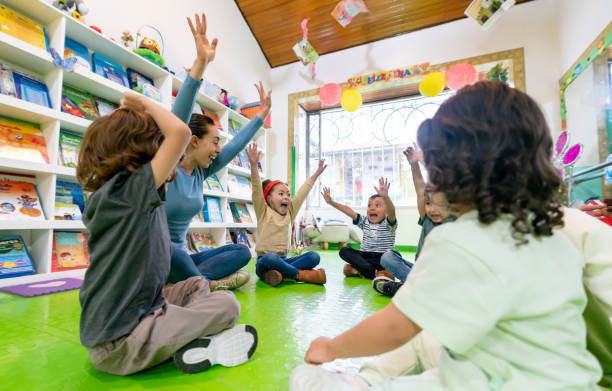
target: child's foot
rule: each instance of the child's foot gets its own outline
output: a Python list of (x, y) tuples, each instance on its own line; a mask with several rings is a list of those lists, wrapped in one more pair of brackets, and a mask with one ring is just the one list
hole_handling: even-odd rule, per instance
[(310, 282), (308, 283), (318, 284), (322, 285), (326, 283), (326, 274), (324, 269), (318, 269), (316, 270), (300, 270), (296, 279), (297, 281)]
[(263, 281), (267, 284), (273, 287), (279, 285), (283, 278), (281, 273), (275, 270), (270, 270), (266, 272), (265, 272), (263, 276)]
[(362, 277), (361, 273), (356, 269), (350, 265), (349, 264), (345, 264), (343, 270), (343, 274), (347, 277)]
[(250, 278), (250, 275), (247, 271), (240, 270), (218, 280), (215, 279), (214, 290), (227, 290), (239, 288), (248, 282)]
[(388, 278), (392, 280), (394, 280), (395, 277), (394, 276), (391, 272), (388, 271), (383, 269), (384, 270), (380, 270), (376, 271), (376, 277), (380, 277), (383, 276)]
[(373, 289), (377, 292), (381, 294), (389, 297), (393, 297), (397, 291), (403, 284), (403, 283), (393, 281), (393, 280), (385, 276), (379, 276), (374, 279), (372, 283)]
[(191, 374), (203, 371), (216, 364), (228, 367), (240, 365), (248, 360), (253, 354), (257, 346), (258, 339), (256, 330), (252, 325), (240, 324), (214, 335), (199, 338), (187, 344), (177, 351), (174, 356), (174, 361), (176, 368), (182, 372)]

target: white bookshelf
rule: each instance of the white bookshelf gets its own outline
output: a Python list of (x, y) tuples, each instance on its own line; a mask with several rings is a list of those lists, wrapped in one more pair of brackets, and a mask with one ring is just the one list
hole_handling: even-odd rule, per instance
[[(79, 70), (71, 72), (55, 66), (49, 53), (4, 33), (0, 33), (0, 61), (11, 63), (38, 76), (47, 85), (53, 109), (0, 94), (0, 115), (38, 124), (45, 137), (50, 164), (42, 164), (0, 157), (0, 172), (34, 175), (46, 221), (0, 221), (0, 236), (17, 234), (22, 236), (36, 268), (36, 274), (28, 276), (0, 279), (0, 287), (57, 278), (84, 275), (85, 269), (51, 273), (51, 259), (53, 232), (57, 230), (70, 231), (85, 231), (85, 227), (81, 221), (53, 221), (55, 200), (56, 180), (62, 180), (76, 182), (76, 169), (58, 165), (60, 128), (84, 135), (91, 121), (61, 112), (60, 107), (62, 86), (66, 84), (118, 104), (126, 88), (92, 72)], [(113, 41), (105, 37), (41, 0), (0, 0), (1, 4), (43, 25), (46, 30), (48, 46), (63, 54), (65, 38), (68, 37), (84, 45), (90, 50), (113, 60), (126, 68), (131, 68), (151, 78), (160, 92), (162, 104), (167, 108), (171, 107), (172, 93), (180, 89), (182, 81), (168, 72)], [(203, 195), (219, 198), (223, 215), (223, 223), (193, 223), (189, 230), (211, 233), (218, 245), (226, 244), (231, 229), (256, 227), (256, 223), (248, 224), (235, 223), (228, 208), (230, 201), (251, 202), (250, 196), (232, 194), (227, 192), (228, 173), (250, 177), (250, 170), (233, 166), (222, 169), (217, 173), (225, 192), (205, 190)], [(249, 120), (200, 91), (196, 101), (203, 107), (219, 116), (223, 129), (220, 133), (222, 145), (234, 138), (228, 131), (228, 119), (236, 120), (244, 126)], [(262, 150), (262, 165), (265, 173), (267, 169), (267, 135), (271, 130), (262, 128), (254, 138)]]

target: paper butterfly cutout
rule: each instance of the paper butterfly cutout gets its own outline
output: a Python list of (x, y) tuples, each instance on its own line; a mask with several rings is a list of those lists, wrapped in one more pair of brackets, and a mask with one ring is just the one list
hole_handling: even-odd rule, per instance
[(53, 62), (57, 67), (61, 67), (65, 68), (68, 72), (72, 72), (74, 71), (74, 67), (77, 62), (77, 58), (73, 56), (68, 58), (64, 60), (53, 47), (50, 50), (51, 57), (52, 55)]
[(584, 149), (582, 144), (578, 143), (570, 147), (570, 137), (569, 132), (565, 129), (558, 137), (555, 143), (555, 156), (553, 160), (556, 164), (558, 166), (564, 167), (573, 166), (580, 157)]

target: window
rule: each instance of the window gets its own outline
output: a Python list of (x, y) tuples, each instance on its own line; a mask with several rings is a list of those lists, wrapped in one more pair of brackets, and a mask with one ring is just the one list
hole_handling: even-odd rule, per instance
[(301, 110), (298, 122), (299, 128), (295, 141), (297, 158), (296, 177), (296, 190), (316, 169), (320, 158), (325, 159), (328, 167), (309, 196), (307, 203), (309, 207), (323, 207), (325, 203), (320, 194), (320, 185), (330, 187), (335, 201), (354, 207), (365, 206), (370, 195), (374, 194), (379, 178), (384, 177), (391, 181), (390, 196), (396, 205), (413, 205), (416, 201), (410, 168), (402, 153), (404, 148), (416, 141), (416, 134), (418, 127), (423, 120), (432, 117), (442, 103), (451, 96), (453, 92), (446, 92), (434, 98), (411, 97), (362, 105), (360, 109), (353, 113), (338, 109), (307, 112)]

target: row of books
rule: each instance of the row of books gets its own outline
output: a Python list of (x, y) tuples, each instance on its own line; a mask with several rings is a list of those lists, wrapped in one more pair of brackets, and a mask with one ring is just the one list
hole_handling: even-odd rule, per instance
[(0, 63), (0, 93), (6, 95), (25, 100), (40, 105), (51, 108), (52, 106), (47, 86), (38, 76), (33, 73), (25, 71), (21, 68), (4, 61)]
[[(250, 169), (250, 164), (249, 162), (245, 151), (241, 151), (238, 155), (236, 155), (232, 161), (232, 164), (243, 168)], [(263, 174), (263, 170), (260, 160), (258, 163), (258, 171)]]
[[(79, 232), (65, 232), (57, 231), (53, 233), (53, 245), (51, 271), (55, 272), (87, 268), (89, 264), (89, 256), (87, 246), (87, 234)], [(9, 235), (7, 236), (0, 236), (0, 279), (34, 274), (36, 270), (32, 259), (27, 248), (26, 244), (20, 235)]]
[[(219, 247), (211, 233), (190, 232), (187, 235), (186, 239), (188, 250), (191, 254), (205, 251), (211, 248), (215, 248)], [(246, 229), (239, 229), (235, 230), (230, 230), (229, 233), (228, 243), (241, 244), (251, 248), (255, 248), (255, 237), (253, 233)]]
[(88, 120), (94, 120), (101, 116), (110, 115), (119, 105), (90, 94), (86, 92), (70, 86), (64, 85), (62, 89), (61, 107), (61, 111), (71, 115), (87, 119)]
[[(192, 222), (219, 223), (223, 223), (223, 217), (220, 200), (216, 197), (204, 196), (204, 205), (201, 212), (193, 218)], [(249, 203), (233, 202), (229, 202), (227, 206), (229, 214), (231, 214), (235, 223), (253, 223), (254, 210), (253, 205)]]
[[(242, 176), (238, 176), (233, 174), (228, 174), (227, 192), (229, 192), (238, 195), (249, 196), (251, 193), (251, 183), (250, 179)], [(205, 184), (209, 190), (216, 191), (225, 192), (224, 188), (216, 174), (214, 174), (205, 179)]]

